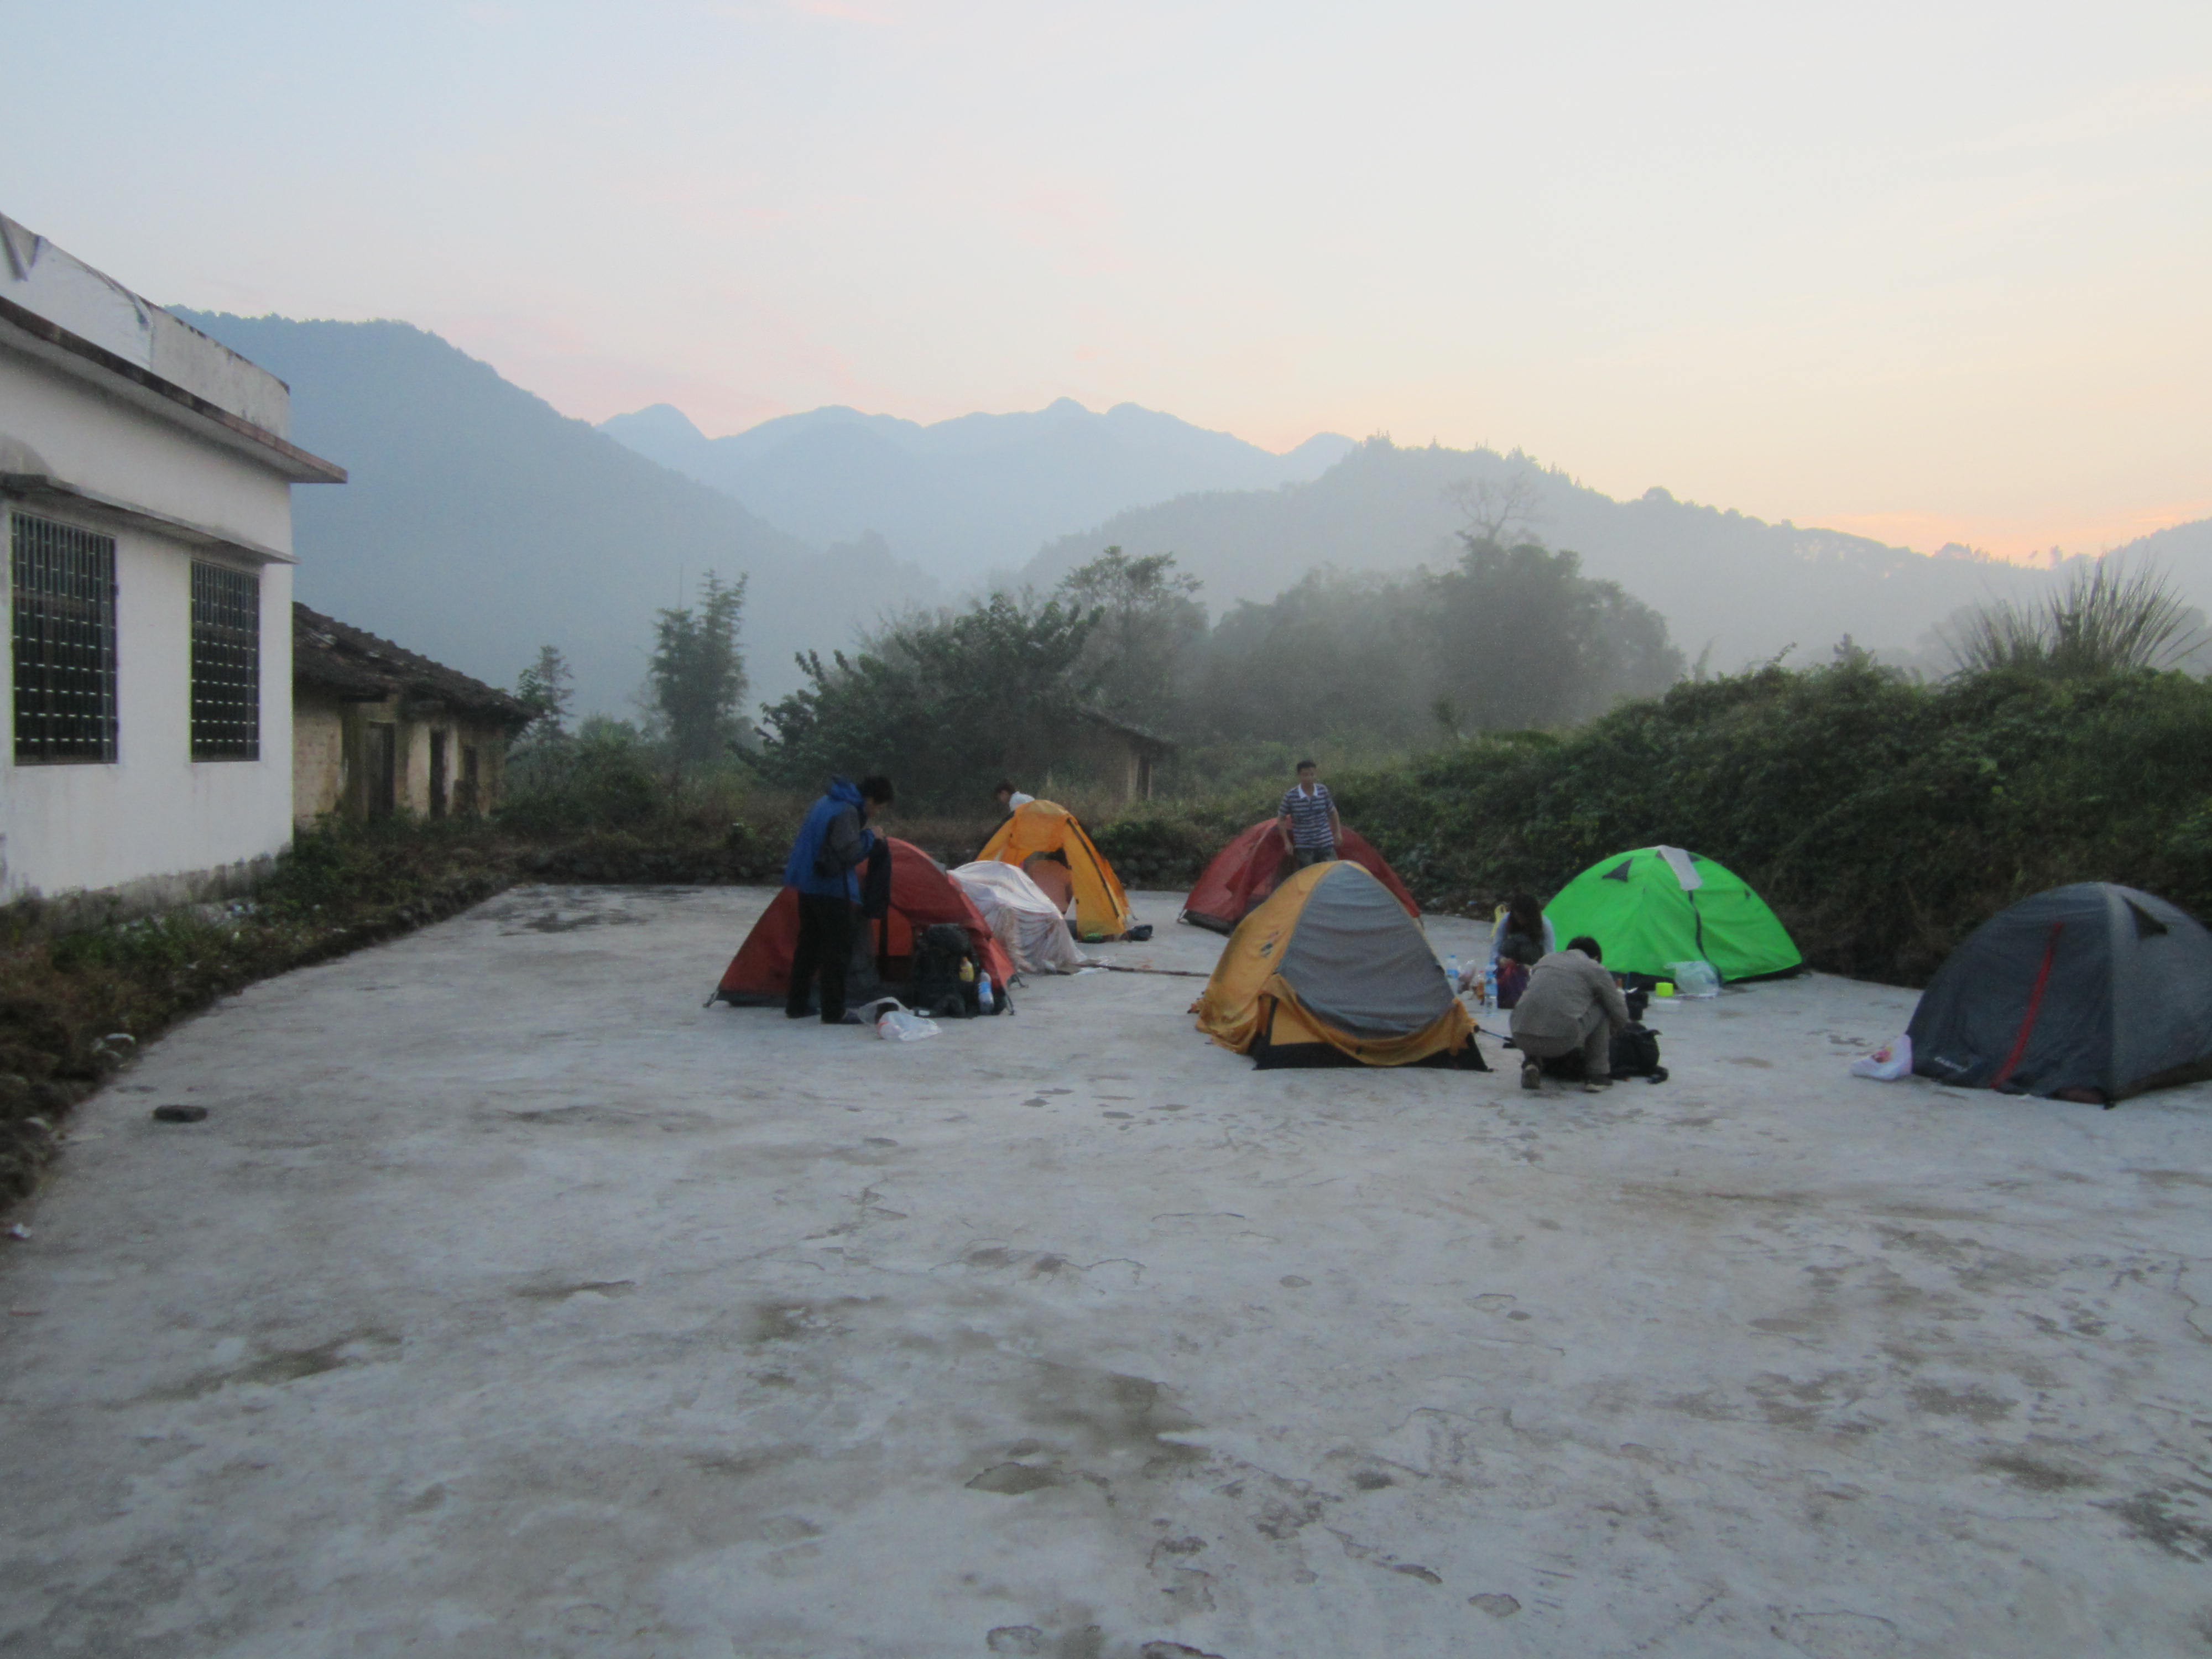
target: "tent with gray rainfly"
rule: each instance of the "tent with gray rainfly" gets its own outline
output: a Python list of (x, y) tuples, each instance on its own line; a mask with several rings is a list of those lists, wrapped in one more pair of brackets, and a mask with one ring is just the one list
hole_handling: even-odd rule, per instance
[(2179, 908), (2148, 893), (2113, 884), (2081, 883), (2051, 890), (2016, 903), (1984, 924), (1950, 955), (1924, 991), (1908, 1028), (1916, 1072), (1953, 1085), (2110, 1103), (2154, 1087), (2212, 1075), (2212, 933)]

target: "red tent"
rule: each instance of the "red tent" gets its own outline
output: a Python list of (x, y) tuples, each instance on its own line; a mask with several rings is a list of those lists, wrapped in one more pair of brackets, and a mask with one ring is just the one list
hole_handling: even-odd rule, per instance
[[(864, 923), (878, 959), (888, 958), (887, 977), (902, 981), (916, 934), (933, 923), (950, 922), (963, 927), (995, 985), (1006, 985), (1015, 971), (1006, 954), (964, 890), (921, 849), (902, 840), (887, 837), (891, 853), (890, 908), (885, 921)], [(798, 932), (797, 890), (787, 886), (780, 892), (743, 943), (721, 979), (716, 996), (738, 1006), (781, 1005), (787, 996)]]
[[(1188, 896), (1179, 920), (1224, 934), (1232, 932), (1243, 917), (1273, 893), (1279, 879), (1291, 871), (1274, 818), (1268, 818), (1239, 834), (1208, 866)], [(1418, 903), (1382, 857), (1364, 837), (1346, 829), (1338, 849), (1342, 859), (1359, 864), (1375, 876), (1414, 917), (1420, 915)]]

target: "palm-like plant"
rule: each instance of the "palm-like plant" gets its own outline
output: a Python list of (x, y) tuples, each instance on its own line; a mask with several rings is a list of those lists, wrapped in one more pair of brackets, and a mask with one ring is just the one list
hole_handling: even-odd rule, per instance
[(1968, 674), (2009, 670), (2055, 679), (2093, 678), (2119, 672), (2174, 667), (2206, 641), (2200, 614), (2178, 596), (2166, 573), (2154, 567), (2128, 571), (2106, 560), (2076, 570), (2063, 586), (2036, 602), (1996, 601), (1977, 608), (1956, 626), (1948, 642), (1959, 671)]

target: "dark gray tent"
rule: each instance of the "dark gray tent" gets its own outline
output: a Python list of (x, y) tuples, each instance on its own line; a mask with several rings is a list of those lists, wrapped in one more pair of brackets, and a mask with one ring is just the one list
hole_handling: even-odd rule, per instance
[(2148, 1088), (2212, 1074), (2212, 933), (2188, 914), (2155, 896), (2113, 884), (2083, 883), (2055, 889), (2016, 903), (1982, 926), (1948, 958), (1923, 993), (1909, 1026), (1916, 1072), (1954, 1085), (2113, 1102)]

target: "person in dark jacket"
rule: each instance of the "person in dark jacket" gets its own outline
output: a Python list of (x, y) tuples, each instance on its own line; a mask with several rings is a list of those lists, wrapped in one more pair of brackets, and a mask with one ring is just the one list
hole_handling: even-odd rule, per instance
[(798, 892), (799, 928), (786, 1006), (787, 1018), (805, 1018), (818, 977), (821, 1022), (834, 1024), (844, 1023), (847, 975), (854, 942), (857, 909), (861, 896), (859, 874), (878, 837), (867, 825), (870, 808), (888, 805), (895, 796), (890, 780), (872, 774), (856, 785), (842, 776), (833, 777), (803, 822), (787, 863), (784, 882)]

